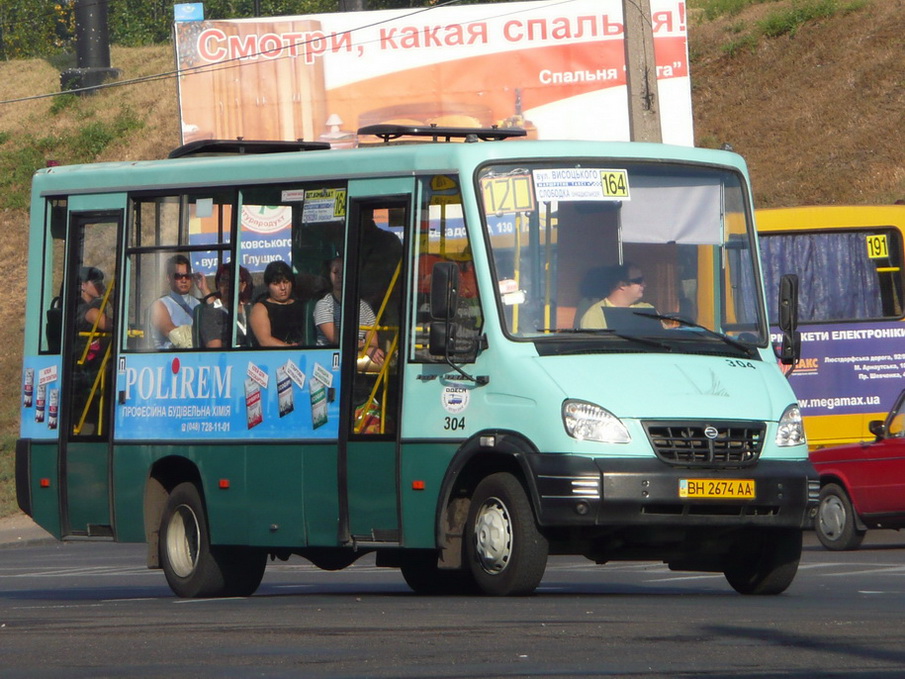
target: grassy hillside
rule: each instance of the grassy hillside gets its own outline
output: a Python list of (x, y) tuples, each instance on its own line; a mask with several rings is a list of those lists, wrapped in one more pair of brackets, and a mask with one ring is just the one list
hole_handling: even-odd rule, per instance
[[(905, 31), (905, 0), (875, 0), (855, 2), (816, 0), (786, 0), (749, 6), (743, 13), (689, 26), (696, 145), (711, 147), (728, 141), (749, 162), (757, 207), (778, 207), (807, 204), (853, 204), (890, 203), (905, 197), (905, 63), (902, 59), (902, 36)], [(829, 10), (795, 28), (795, 20), (807, 6)]]
[[(66, 163), (100, 160), (133, 160), (163, 157), (179, 143), (178, 106), (175, 81), (170, 78), (109, 89), (94, 96), (41, 98), (0, 105), (0, 271), (6, 281), (6, 295), (0, 298), (0, 317), (8, 320), (0, 330), (0, 418), (0, 517), (16, 511), (14, 480), (14, 448), (18, 422), (25, 285), (28, 216), (27, 212), (28, 188), (32, 172), (50, 160)], [(0, 62), (0, 99), (6, 101), (59, 91), (59, 73), (72, 65), (39, 60)], [(112, 49), (110, 62), (122, 71), (122, 80), (170, 72), (175, 68), (172, 47), (163, 47)]]
[[(689, 0), (689, 29), (696, 144), (715, 147), (728, 142), (749, 161), (758, 206), (888, 203), (905, 196), (905, 65), (901, 57), (901, 37), (905, 30), (905, 0)], [(62, 163), (160, 158), (179, 143), (177, 94), (174, 79), (165, 78), (112, 88), (90, 97), (39, 98), (0, 105), (0, 268), (5, 273), (7, 296), (0, 298), (0, 315), (8, 321), (0, 329), (0, 429), (0, 517), (15, 511), (12, 452), (18, 424), (27, 216), (27, 190), (32, 170), (52, 159)], [(33, 60), (0, 63), (0, 99), (6, 101), (59, 91), (59, 72), (72, 64)], [(171, 47), (112, 49), (112, 62), (127, 80), (171, 72), (175, 66)]]

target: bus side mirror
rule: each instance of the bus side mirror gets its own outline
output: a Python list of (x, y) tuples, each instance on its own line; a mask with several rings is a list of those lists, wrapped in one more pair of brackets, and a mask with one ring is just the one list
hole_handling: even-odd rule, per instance
[(454, 262), (436, 262), (433, 267), (432, 272), (430, 298), (430, 310), (432, 320), (451, 322), (454, 319), (458, 303), (459, 275), (459, 270)]
[(780, 362), (785, 365), (794, 365), (800, 359), (801, 351), (801, 336), (797, 329), (798, 321), (798, 276), (794, 274), (785, 274), (781, 277), (779, 289), (779, 326), (783, 336), (780, 354)]
[(430, 295), (430, 312), (431, 318), (429, 340), (429, 352), (433, 355), (439, 355), (447, 357), (455, 352), (455, 340), (457, 332), (455, 317), (458, 303), (459, 271), (455, 263), (451, 262), (436, 262), (433, 267), (432, 271)]

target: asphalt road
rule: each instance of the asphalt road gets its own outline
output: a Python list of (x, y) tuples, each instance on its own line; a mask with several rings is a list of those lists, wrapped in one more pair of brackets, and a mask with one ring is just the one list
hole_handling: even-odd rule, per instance
[(419, 597), (412, 594), (396, 570), (377, 569), (367, 557), (342, 572), (323, 572), (299, 558), (269, 566), (259, 593), (247, 599), (181, 600), (172, 596), (160, 572), (144, 569), (144, 545), (41, 541), (0, 548), (0, 675), (5, 679), (24, 677), (435, 677), (733, 677), (737, 679), (776, 677), (905, 677), (905, 535), (877, 531), (858, 552), (834, 553), (823, 550), (809, 534), (798, 578), (783, 596), (747, 597), (736, 594), (720, 575), (672, 573), (660, 564), (635, 562), (597, 566), (583, 559), (553, 557), (538, 593), (528, 598)]

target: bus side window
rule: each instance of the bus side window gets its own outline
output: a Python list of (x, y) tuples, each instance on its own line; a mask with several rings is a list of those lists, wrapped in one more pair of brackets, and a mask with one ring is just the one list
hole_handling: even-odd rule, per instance
[(457, 314), (458, 337), (463, 341), (480, 336), (483, 325), (483, 317), (478, 294), (472, 251), (465, 224), (458, 177), (444, 175), (425, 178), (422, 183), (420, 213), (416, 218), (419, 225), (419, 233), (415, 245), (415, 283), (413, 287), (415, 320), (412, 329), (412, 347), (410, 359), (419, 362), (444, 362), (444, 357), (430, 355), (428, 345), (431, 316), (429, 303), (433, 265), (438, 262), (455, 262), (459, 270), (459, 288)]
[(47, 256), (45, 263), (42, 282), (41, 302), (44, 313), (42, 318), (43, 328), (40, 338), (42, 352), (57, 354), (62, 350), (62, 297), (65, 254), (65, 234), (67, 214), (67, 199), (50, 199), (47, 204), (47, 230), (46, 234), (50, 247), (46, 248)]
[(822, 232), (797, 232), (764, 234), (761, 239), (761, 249), (771, 322), (775, 322), (776, 311), (774, 306), (780, 277), (785, 273), (798, 273), (800, 281), (800, 321), (805, 322), (858, 321), (882, 318), (899, 318), (903, 313), (901, 263), (902, 245), (899, 232), (893, 229), (841, 229)]
[(224, 263), (230, 260), (231, 245), (230, 241), (236, 195), (235, 191), (227, 189), (144, 197), (133, 200), (126, 253), (127, 291), (125, 310), (128, 329), (125, 349), (129, 351), (165, 351), (198, 348), (194, 328), (195, 308), (200, 304), (211, 304), (216, 291), (215, 274)]
[[(329, 279), (329, 262), (342, 251), (344, 239), (344, 211), (346, 188), (339, 183), (328, 184), (300, 185), (294, 184), (257, 186), (244, 188), (241, 193), (242, 209), (240, 216), (238, 252), (255, 279), (255, 294), (252, 300), (251, 317), (263, 313), (270, 319), (274, 301), (264, 277), (267, 267), (277, 260), (286, 264), (291, 278), (291, 311), (282, 316), (280, 332), (264, 340), (279, 348), (284, 342), (301, 347), (313, 347), (318, 344), (314, 318), (314, 306), (332, 291)], [(250, 333), (251, 338), (263, 346), (267, 345)]]

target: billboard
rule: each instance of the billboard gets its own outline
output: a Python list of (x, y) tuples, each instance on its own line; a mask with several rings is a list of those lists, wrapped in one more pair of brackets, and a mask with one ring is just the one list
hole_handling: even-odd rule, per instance
[[(290, 140), (329, 141), (334, 148), (358, 145), (357, 130), (363, 126), (382, 123), (428, 126), (524, 128), (532, 139), (630, 140), (621, 0), (543, 0), (466, 6), (322, 14), (256, 19), (176, 22), (174, 27), (183, 143), (206, 139)], [(651, 0), (662, 134), (665, 143), (694, 145), (685, 12), (683, 0)]]

